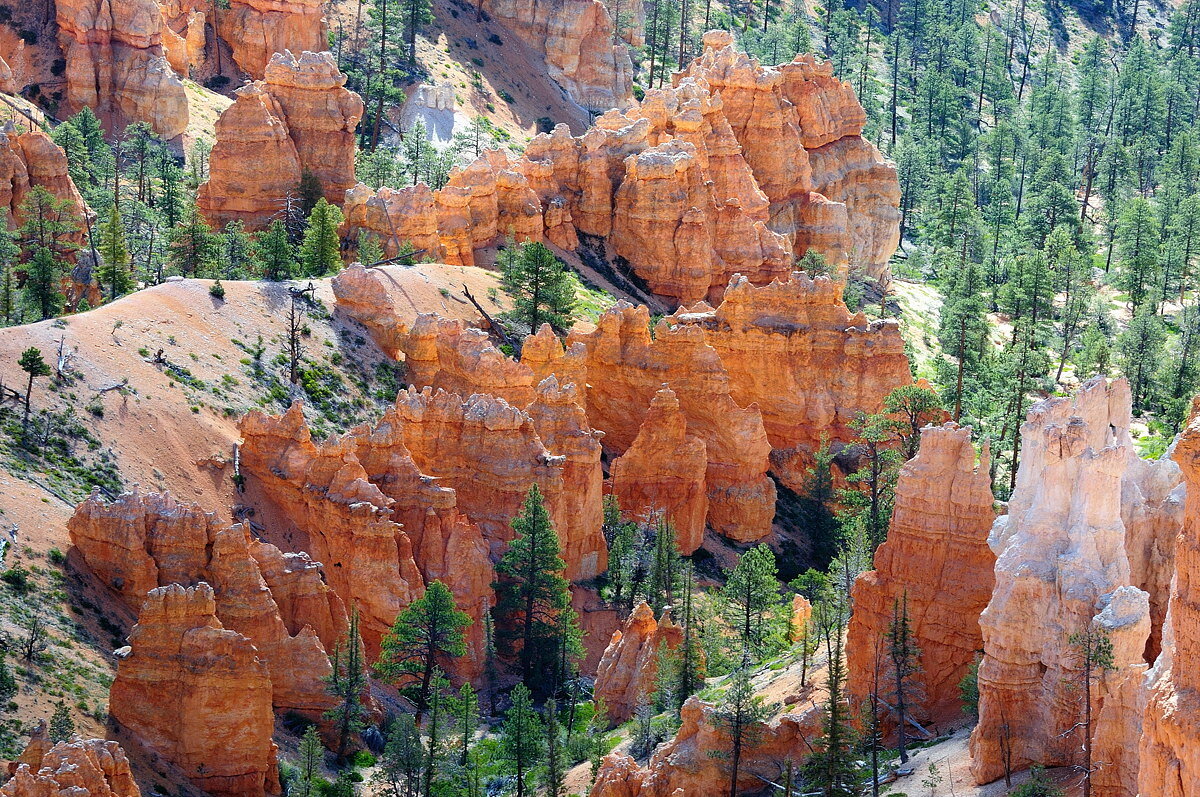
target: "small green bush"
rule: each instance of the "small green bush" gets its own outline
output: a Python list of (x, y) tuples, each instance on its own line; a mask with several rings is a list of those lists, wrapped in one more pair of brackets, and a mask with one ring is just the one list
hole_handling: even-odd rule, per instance
[(51, 562), (57, 565), (61, 565), (65, 563), (66, 559), (65, 553), (55, 546), (49, 550), (48, 557)]
[(210, 287), (209, 292), (212, 297), (222, 301), (225, 299), (225, 289), (218, 278)]
[(29, 571), (19, 566), (15, 566), (0, 573), (0, 580), (7, 584), (16, 592), (21, 595), (27, 594), (34, 587), (29, 577)]

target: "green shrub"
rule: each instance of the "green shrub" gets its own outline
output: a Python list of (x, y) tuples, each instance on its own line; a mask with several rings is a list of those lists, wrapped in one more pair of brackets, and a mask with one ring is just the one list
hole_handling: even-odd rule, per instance
[(65, 563), (66, 559), (66, 556), (59, 548), (55, 547), (49, 550), (48, 557), (51, 562), (57, 565), (61, 565)]
[(29, 571), (19, 566), (15, 566), (0, 573), (0, 580), (7, 584), (16, 592), (21, 595), (27, 594), (34, 586), (30, 580), (29, 575)]
[(225, 289), (218, 278), (210, 287), (209, 292), (211, 296), (219, 300), (223, 301), (225, 297)]

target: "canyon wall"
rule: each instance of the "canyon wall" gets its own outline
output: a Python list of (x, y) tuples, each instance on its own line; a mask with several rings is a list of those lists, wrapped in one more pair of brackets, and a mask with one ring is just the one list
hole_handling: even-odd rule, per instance
[[(628, 51), (614, 34), (614, 22), (606, 5), (600, 0), (479, 0), (479, 7), (510, 29), (535, 51), (543, 55), (550, 75), (578, 105), (597, 112), (628, 104), (631, 99), (633, 67)], [(622, 34), (635, 39), (640, 36), (641, 0), (626, 0), (629, 29)]]
[(210, 158), (209, 178), (197, 191), (197, 206), (215, 228), (235, 220), (242, 220), (249, 229), (263, 229), (283, 208), (289, 196), (295, 198), (302, 176), (307, 172), (316, 178), (326, 199), (341, 206), (354, 183), (355, 129), (365, 109), (358, 95), (344, 88), (345, 80), (330, 52), (302, 52), (298, 58), (287, 50), (273, 55), (263, 70), (264, 78), (237, 89), (235, 102), (223, 112), (216, 125), (216, 140)]
[[(1049, 766), (1078, 764), (1081, 746), (1077, 724), (1081, 715), (1079, 650), (1070, 639), (1098, 622), (1135, 630), (1121, 634), (1118, 669), (1106, 674), (1106, 681), (1117, 685), (1136, 676), (1150, 631), (1148, 596), (1135, 586), (1125, 545), (1126, 532), (1121, 513), (1122, 481), (1134, 456), (1129, 436), (1130, 396), (1126, 381), (1095, 379), (1084, 384), (1073, 399), (1052, 398), (1033, 406), (1023, 427), (1020, 467), (1008, 514), (997, 519), (988, 540), (997, 557), (994, 595), (980, 619), (984, 654), (979, 670), (979, 722), (971, 737), (972, 773), (979, 784), (1004, 775), (1005, 745), (1011, 744), (1011, 765), (1016, 771), (1037, 763)], [(1137, 729), (1112, 725), (1129, 714), (1112, 706), (1128, 697), (1099, 695), (1093, 732), (1095, 742), (1129, 750), (1137, 737)], [(1124, 596), (1119, 609), (1098, 620), (1119, 589)], [(1127, 772), (1137, 768), (1126, 758), (1122, 765)]]
[(850, 423), (859, 415), (881, 412), (884, 399), (895, 388), (911, 384), (912, 378), (898, 324), (895, 320), (869, 321), (863, 313), (850, 313), (841, 297), (842, 287), (827, 277), (810, 278), (802, 272), (794, 272), (759, 288), (744, 277), (732, 278), (717, 309), (703, 305), (680, 309), (667, 320), (673, 324), (702, 326), (708, 344), (716, 350), (729, 376), (730, 395), (741, 407), (758, 406), (771, 448), (772, 470), (791, 489), (803, 492), (812, 455), (826, 439), (831, 444), (850, 444), (857, 436)]
[(789, 273), (795, 258), (813, 248), (825, 256), (834, 274), (844, 277), (848, 269), (886, 284), (887, 262), (898, 244), (899, 190), (894, 167), (860, 136), (865, 117), (848, 85), (832, 78), (831, 67), (805, 56), (778, 68), (766, 67), (736, 50), (728, 33), (712, 32), (705, 36), (705, 52), (669, 87), (648, 91), (641, 102), (605, 112), (583, 136), (573, 138), (564, 125), (534, 138), (519, 159), (494, 150), (452, 174), (446, 187), (433, 193), (424, 185), (375, 191), (360, 185), (347, 194), (345, 233), (353, 239), (369, 231), (393, 255), (405, 240), (450, 264), (474, 265), (474, 250), (508, 234), (519, 240), (545, 240), (567, 249), (577, 248), (581, 235), (604, 239), (608, 255), (632, 272), (635, 283), (676, 306), (702, 300), (717, 301), (735, 273), (760, 286)]
[[(32, 187), (41, 186), (51, 193), (55, 198), (66, 203), (69, 211), (81, 225), (90, 213), (70, 175), (65, 152), (43, 131), (33, 131), (19, 134), (11, 131), (0, 137), (0, 207), (8, 211), (8, 223), (11, 228), (25, 221), (22, 207)], [(82, 243), (82, 233), (77, 238)]]
[(903, 466), (896, 483), (894, 512), (886, 541), (875, 551), (874, 569), (859, 575), (852, 590), (853, 606), (846, 646), (849, 691), (856, 705), (869, 703), (877, 657), (888, 663), (887, 639), (898, 605), (907, 611), (915, 647), (920, 651), (920, 679), (923, 694), (912, 714), (921, 722), (951, 723), (961, 717), (960, 682), (983, 645), (978, 619), (993, 594), (995, 557), (986, 543), (995, 515), (989, 475), (989, 457), (986, 445), (977, 466), (970, 429), (950, 424), (922, 429), (919, 454)]
[(132, 652), (120, 661), (109, 695), (110, 717), (149, 751), (175, 764), (196, 786), (215, 796), (257, 797), (280, 792), (273, 734), (272, 689), (268, 668), (248, 638), (221, 626), (212, 588), (206, 582), (187, 588), (175, 584), (150, 590), (129, 640)]

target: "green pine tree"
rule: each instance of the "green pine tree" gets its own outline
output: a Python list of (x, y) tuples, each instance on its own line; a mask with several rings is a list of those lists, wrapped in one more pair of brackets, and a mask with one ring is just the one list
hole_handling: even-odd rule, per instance
[(68, 741), (76, 733), (76, 728), (68, 707), (63, 700), (57, 701), (49, 723), (49, 735), (52, 742), (59, 742)]
[(498, 635), (519, 658), (522, 681), (534, 694), (545, 695), (553, 688), (552, 675), (559, 672), (563, 645), (580, 636), (570, 608), (569, 584), (563, 574), (565, 565), (560, 556), (560, 545), (537, 483), (530, 486), (522, 513), (511, 522), (516, 535), (496, 566), (498, 580), (492, 585), (497, 593), (496, 613), (505, 620), (499, 623)]
[(313, 797), (317, 792), (317, 785), (321, 775), (321, 770), (324, 758), (324, 749), (319, 734), (315, 725), (310, 725), (306, 729), (299, 746), (299, 758), (298, 762), (299, 776), (294, 797)]
[(110, 301), (127, 292), (133, 288), (133, 282), (130, 272), (130, 259), (120, 212), (118, 206), (114, 203), (111, 208), (108, 220), (101, 226), (98, 250), (101, 259), (100, 270), (100, 283), (107, 286)]
[(574, 285), (564, 264), (543, 244), (535, 242), (505, 247), (498, 257), (502, 286), (513, 298), (512, 317), (535, 333), (544, 322), (560, 332), (568, 331), (573, 323), (576, 300)]
[(357, 608), (352, 608), (347, 635), (336, 643), (331, 658), (332, 672), (325, 680), (328, 693), (337, 700), (337, 705), (325, 713), (324, 718), (331, 722), (338, 739), (336, 753), (339, 763), (346, 760), (355, 736), (363, 729), (366, 712), (362, 699), (367, 683), (367, 676), (363, 666), (363, 648), (358, 629), (359, 617)]
[(291, 243), (286, 225), (282, 220), (276, 219), (269, 226), (267, 230), (258, 234), (255, 244), (255, 254), (263, 279), (271, 281), (281, 281), (290, 279), (295, 276), (296, 262), (295, 248)]
[(754, 746), (761, 735), (763, 724), (772, 712), (771, 708), (755, 695), (749, 668), (742, 665), (731, 675), (731, 685), (718, 703), (713, 714), (714, 724), (726, 732), (730, 739), (728, 758), (730, 774), (728, 797), (738, 797), (743, 787), (739, 785), (742, 761), (745, 750)]
[(337, 272), (342, 265), (338, 229), (343, 220), (342, 212), (337, 206), (329, 204), (322, 196), (316, 203), (308, 217), (308, 221), (299, 253), (301, 273), (306, 276), (317, 277)]
[(472, 622), (469, 616), (458, 609), (451, 591), (439, 580), (433, 580), (427, 587), (424, 595), (412, 603), (398, 615), (391, 629), (382, 639), (380, 656), (375, 665), (376, 675), (391, 683), (406, 687), (416, 680), (416, 705), (419, 719), (427, 709), (432, 679), (438, 667), (448, 667), (450, 660), (466, 654), (463, 632)]
[(727, 620), (739, 636), (741, 647), (741, 659), (743, 666), (761, 656), (766, 650), (769, 612), (779, 603), (779, 584), (777, 580), (775, 555), (767, 545), (761, 544), (742, 554), (734, 568), (726, 570), (726, 582), (720, 593), (726, 605)]
[(532, 792), (531, 777), (534, 771), (542, 762), (545, 733), (540, 720), (534, 709), (529, 691), (524, 684), (518, 684), (511, 693), (512, 705), (506, 713), (500, 736), (500, 753), (513, 767), (512, 771), (516, 779), (516, 797), (524, 797)]

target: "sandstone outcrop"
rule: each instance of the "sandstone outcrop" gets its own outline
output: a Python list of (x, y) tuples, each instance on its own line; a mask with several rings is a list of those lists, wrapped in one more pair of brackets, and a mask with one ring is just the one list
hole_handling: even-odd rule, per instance
[(45, 187), (55, 198), (67, 203), (71, 213), (81, 224), (89, 212), (77, 188), (69, 175), (65, 152), (43, 131), (32, 131), (21, 134), (10, 132), (0, 137), (0, 207), (8, 211), (8, 224), (13, 227), (24, 221), (22, 207), (31, 188), (38, 186)]
[[(551, 77), (563, 87), (575, 102), (590, 110), (601, 111), (627, 104), (631, 99), (633, 67), (626, 45), (615, 41), (613, 20), (606, 5), (600, 0), (481, 0), (481, 7), (516, 34), (530, 47), (543, 55)], [(627, 0), (628, 7), (640, 9), (641, 0)], [(641, 15), (634, 11), (634, 21)], [(631, 30), (630, 37), (638, 35)]]
[(1200, 779), (1200, 614), (1200, 598), (1195, 574), (1200, 572), (1200, 414), (1194, 401), (1191, 420), (1176, 442), (1173, 456), (1187, 485), (1185, 521), (1174, 551), (1174, 580), (1161, 654), (1156, 661), (1147, 681), (1149, 687), (1139, 746), (1138, 793), (1143, 797), (1190, 797)]
[(624, 513), (645, 519), (661, 510), (675, 528), (677, 545), (681, 554), (689, 555), (702, 545), (708, 504), (705, 482), (707, 467), (707, 452), (704, 440), (688, 433), (688, 424), (677, 396), (670, 388), (664, 387), (655, 394), (635, 439), (623, 455), (614, 460), (611, 465), (612, 491)]
[(268, 669), (248, 638), (221, 626), (212, 587), (204, 582), (186, 589), (176, 584), (151, 590), (129, 637), (132, 652), (120, 662), (109, 696), (110, 717), (147, 749), (178, 766), (194, 784), (210, 794), (249, 797), (279, 792), (273, 733), (272, 690)]
[[(728, 792), (730, 776), (724, 754), (732, 747), (728, 732), (713, 720), (714, 706), (693, 696), (682, 707), (680, 728), (672, 740), (658, 747), (644, 768), (628, 755), (617, 752), (605, 756), (589, 797), (697, 797)], [(737, 785), (738, 793), (755, 793), (763, 788), (763, 778), (777, 784), (788, 759), (799, 767), (809, 750), (806, 741), (819, 736), (821, 712), (814, 704), (803, 709), (785, 714), (769, 723), (755, 727), (749, 737), (754, 741), (744, 749)]]
[(568, 348), (564, 348), (563, 343), (548, 324), (542, 324), (535, 334), (526, 337), (521, 350), (521, 363), (530, 368), (533, 374), (533, 384), (540, 384), (547, 376), (555, 375), (560, 384), (574, 384), (580, 405), (586, 406), (587, 363), (585, 347), (580, 343), (574, 343)]
[(1145, 642), (1150, 632), (1150, 610), (1147, 593), (1133, 586), (1122, 586), (1100, 600), (1100, 613), (1093, 618), (1092, 628), (1112, 642), (1112, 669), (1091, 685), (1095, 731), (1092, 738), (1092, 753), (1095, 770), (1092, 777), (1093, 793), (1118, 797), (1134, 797), (1138, 791), (1139, 743), (1146, 700), (1145, 677), (1149, 666), (1144, 660)]
[(802, 641), (810, 632), (810, 624), (813, 613), (813, 607), (810, 601), (802, 595), (798, 594), (793, 596), (789, 615), (788, 640), (794, 643)]
[(405, 342), (408, 332), (407, 326), (398, 318), (395, 304), (377, 273), (358, 263), (353, 263), (333, 277), (332, 286), (336, 299), (336, 310), (363, 325), (367, 330), (378, 347), (390, 357), (396, 358)]
[(533, 374), (530, 368), (504, 355), (492, 343), (487, 333), (460, 320), (442, 318), (433, 313), (421, 313), (401, 343), (408, 383), (418, 388), (430, 387), (465, 396), (477, 393), (486, 393), (503, 399), (513, 406), (524, 407), (534, 400)]
[(668, 322), (703, 327), (708, 345), (717, 351), (728, 375), (730, 395), (741, 406), (758, 405), (772, 450), (772, 468), (790, 488), (802, 491), (812, 453), (820, 447), (823, 436), (832, 444), (852, 442), (857, 436), (850, 424), (858, 414), (881, 412), (884, 398), (894, 389), (913, 382), (898, 324), (894, 320), (870, 321), (861, 313), (851, 314), (843, 302), (841, 286), (824, 276), (811, 279), (800, 271), (758, 288), (743, 276), (731, 280), (717, 309), (701, 304), (689, 309), (680, 308)]
[[(329, 202), (342, 205), (348, 190), (354, 186), (355, 128), (364, 111), (359, 95), (344, 88), (345, 80), (330, 52), (303, 52), (298, 58), (287, 50), (273, 55), (264, 70), (264, 78), (238, 89), (235, 102), (218, 118), (208, 180), (200, 186), (197, 196), (198, 207), (213, 226), (223, 226), (227, 221), (242, 220), (250, 229), (264, 228), (288, 196), (294, 194), (304, 173), (312, 173)], [(245, 169), (247, 163), (257, 164), (253, 170)]]
[(676, 84), (691, 79), (703, 80), (713, 93), (720, 93), (726, 116), (760, 187), (770, 201), (770, 229), (787, 237), (798, 257), (814, 245), (834, 265), (849, 263), (851, 268), (885, 285), (889, 278), (887, 264), (899, 242), (899, 187), (894, 166), (885, 160), (874, 146), (860, 136), (866, 118), (849, 85), (834, 78), (830, 64), (816, 61), (811, 55), (798, 55), (793, 62), (776, 67), (764, 67), (756, 60), (736, 50), (730, 33), (714, 30), (704, 35), (705, 52), (674, 78)]
[(357, 606), (361, 616), (361, 635), (370, 655), (376, 654), (381, 639), (401, 610), (424, 592), (424, 583), (414, 560), (410, 538), (392, 518), (392, 501), (372, 483), (358, 458), (356, 441), (349, 437), (334, 439), (319, 448), (313, 441), (298, 402), (281, 416), (267, 416), (255, 410), (241, 420), (241, 471), (254, 482), (290, 526), (308, 539), (304, 548), (322, 563), (330, 585), (348, 606)]
[(38, 749), (33, 756), (28, 747), (11, 778), (0, 789), (1, 797), (59, 797), (63, 795), (86, 795), (90, 797), (140, 797), (141, 793), (134, 779), (129, 762), (118, 742), (99, 739), (76, 739), (69, 742), (61, 742), (46, 749)]
[[(1103, 611), (1105, 600), (1120, 588), (1127, 588), (1119, 606), (1097, 622), (1135, 630), (1121, 633), (1121, 667), (1105, 676), (1118, 684), (1129, 679), (1142, 660), (1128, 651), (1145, 649), (1145, 639), (1129, 638), (1150, 631), (1148, 599), (1133, 585), (1121, 511), (1121, 484), (1131, 456), (1129, 387), (1124, 380), (1094, 379), (1084, 384), (1073, 399), (1054, 398), (1033, 406), (1023, 427), (1020, 468), (1008, 515), (997, 518), (988, 541), (997, 556), (995, 593), (980, 619), (984, 651), (979, 671), (979, 722), (971, 736), (972, 773), (979, 784), (1004, 775), (1003, 743), (1011, 742), (1011, 765), (1016, 771), (1035, 763), (1077, 765), (1081, 742), (1076, 724), (1080, 716), (1078, 655), (1068, 638), (1087, 629)], [(1105, 717), (1120, 718), (1126, 711), (1103, 713), (1093, 722), (1093, 738), (1100, 741), (1121, 737), (1126, 748), (1133, 746), (1136, 733), (1108, 725)], [(1135, 615), (1138, 605), (1146, 614), (1145, 622)]]
[(262, 79), (266, 74), (275, 54), (287, 52), (321, 52), (329, 49), (322, 3), (312, 0), (231, 0), (229, 8), (220, 13), (219, 34), (230, 46), (234, 60), (239, 68), (255, 79)]
[(731, 396), (731, 383), (716, 351), (705, 342), (705, 330), (693, 325), (670, 327), (661, 321), (652, 339), (647, 309), (622, 302), (601, 316), (593, 332), (571, 334), (569, 344), (582, 343), (586, 351), (588, 385), (587, 408), (590, 425), (605, 432), (604, 446), (618, 455), (632, 447), (656, 393), (666, 384), (675, 392), (690, 434), (705, 441), (707, 457), (706, 481), (709, 526), (736, 541), (757, 541), (769, 532), (775, 504), (775, 486), (766, 475), (770, 447), (757, 406), (740, 407)]
[(603, 434), (591, 429), (574, 383), (560, 384), (556, 377), (551, 374), (537, 386), (534, 400), (525, 409), (543, 443), (552, 456), (562, 458), (564, 490), (572, 506), (568, 521), (561, 536), (562, 556), (567, 565), (567, 577), (576, 580), (590, 579), (607, 570), (607, 547), (603, 532), (603, 468), (601, 462), (602, 449), (599, 440)]
[(683, 642), (683, 632), (681, 627), (672, 623), (667, 612), (656, 622), (652, 608), (642, 601), (630, 614), (621, 630), (614, 632), (597, 669), (594, 694), (605, 701), (610, 721), (615, 725), (628, 721), (639, 706), (648, 701), (656, 687), (659, 650), (675, 650)]
[(188, 124), (188, 107), (183, 83), (171, 68), (163, 51), (163, 19), (155, 0), (64, 0), (55, 4), (59, 41), (65, 57), (65, 110), (71, 114), (86, 106), (94, 110), (111, 133), (120, 133), (129, 122), (146, 121), (162, 138), (171, 139), (183, 133)]
[(959, 685), (983, 644), (978, 619), (992, 597), (995, 557), (986, 543), (995, 517), (986, 445), (977, 467), (970, 429), (950, 424), (922, 429), (920, 453), (902, 467), (895, 487), (895, 507), (887, 540), (876, 550), (873, 569), (860, 575), (853, 586), (853, 608), (846, 646), (849, 691), (857, 705), (869, 703), (877, 654), (886, 659), (887, 639), (897, 605), (907, 611), (915, 647), (920, 651), (922, 698), (914, 708), (918, 721), (951, 722), (961, 716)]
[[(294, 711), (318, 720), (333, 704), (322, 680), (332, 671), (323, 641), (332, 644), (345, 630), (345, 612), (306, 557), (296, 556), (309, 583), (302, 589), (292, 588), (288, 627), (257, 558), (274, 563), (273, 571), (286, 570), (284, 555), (273, 546), (252, 540), (243, 525), (230, 526), (194, 504), (181, 503), (164, 494), (143, 494), (132, 490), (109, 504), (96, 493), (79, 505), (67, 525), (74, 545), (99, 581), (112, 589), (136, 612), (152, 589), (176, 583), (186, 587), (207, 581), (214, 591), (217, 615), (224, 627), (248, 637), (270, 670), (274, 707), (281, 712)], [(302, 591), (317, 599), (311, 606), (293, 596)], [(325, 631), (324, 640), (315, 628)]]
[(898, 244), (899, 190), (894, 167), (860, 136), (865, 117), (849, 86), (833, 78), (830, 65), (805, 56), (778, 68), (765, 67), (735, 50), (728, 33), (708, 33), (705, 53), (668, 88), (649, 90), (641, 102), (605, 112), (583, 136), (573, 138), (565, 125), (533, 139), (520, 159), (489, 151), (466, 168), (454, 171), (447, 186), (434, 194), (423, 186), (374, 192), (362, 185), (351, 191), (345, 231), (352, 238), (369, 231), (392, 253), (405, 239), (453, 264), (474, 264), (473, 250), (509, 233), (518, 240), (547, 240), (568, 250), (578, 247), (580, 234), (605, 239), (608, 254), (633, 273), (635, 283), (675, 305), (717, 300), (735, 273), (760, 286), (788, 274), (795, 259), (812, 248), (825, 255), (835, 274), (843, 277), (848, 267), (886, 283), (887, 262)]

